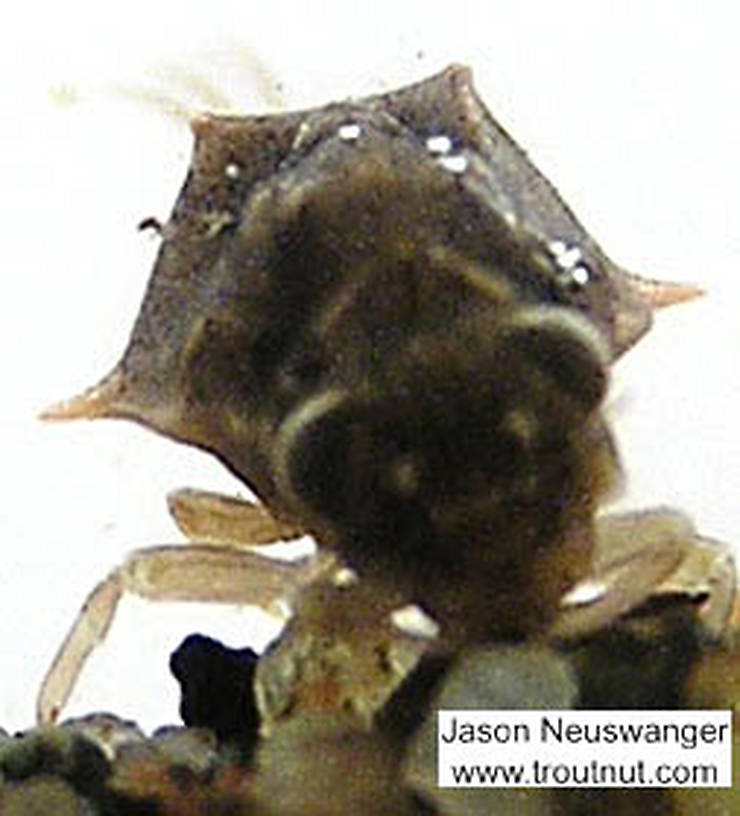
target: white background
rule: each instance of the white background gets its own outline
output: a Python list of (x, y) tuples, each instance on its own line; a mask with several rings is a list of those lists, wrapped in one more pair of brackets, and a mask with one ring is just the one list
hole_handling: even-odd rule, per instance
[[(190, 149), (189, 129), (142, 99), (156, 89), (193, 110), (209, 106), (197, 90), (206, 81), (243, 112), (305, 106), (388, 89), (427, 76), (454, 60), (473, 65), (478, 89), (496, 116), (528, 151), (615, 261), (643, 275), (700, 282), (710, 291), (706, 300), (663, 314), (651, 336), (617, 368), (611, 409), (627, 470), (630, 505), (674, 504), (690, 512), (706, 534), (740, 542), (740, 435), (736, 427), (740, 288), (738, 56), (733, 3), (584, 2), (370, 3), (209, 2), (196, 4), (130, 1), (122, 4), (17, 4), (0, 33), (1, 126), (0, 131), (0, 224), (2, 247), (0, 539), (0, 724), (11, 730), (32, 724), (34, 694), (47, 665), (88, 590), (134, 546), (180, 540), (165, 511), (164, 493), (183, 484), (237, 492), (240, 488), (214, 460), (120, 421), (46, 426), (34, 419), (40, 409), (97, 381), (117, 361), (134, 320), (157, 247), (152, 235), (136, 233), (136, 222), (153, 214), (164, 221), (184, 177)], [(105, 646), (91, 664), (67, 712), (73, 714), (103, 708), (137, 719), (147, 727), (176, 720), (177, 691), (165, 668), (169, 651), (194, 628), (224, 637), (235, 646), (254, 636), (251, 615), (227, 609), (214, 621), (207, 610), (125, 602)]]

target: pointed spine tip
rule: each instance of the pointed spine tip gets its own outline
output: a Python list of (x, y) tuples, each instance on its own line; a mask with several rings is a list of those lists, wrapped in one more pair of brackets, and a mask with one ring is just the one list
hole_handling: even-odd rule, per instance
[(92, 419), (107, 416), (104, 408), (95, 396), (85, 393), (69, 399), (52, 404), (41, 411), (38, 418), (43, 421), (69, 421), (79, 419)]
[(635, 275), (629, 275), (629, 282), (634, 292), (653, 309), (658, 309), (687, 302), (706, 295), (706, 291), (703, 287), (689, 283), (661, 281), (643, 278)]
[(122, 377), (119, 372), (115, 372), (98, 384), (69, 399), (51, 405), (40, 412), (39, 417), (42, 421), (68, 421), (80, 419), (93, 419), (114, 417), (120, 415), (116, 410), (117, 400), (122, 392)]

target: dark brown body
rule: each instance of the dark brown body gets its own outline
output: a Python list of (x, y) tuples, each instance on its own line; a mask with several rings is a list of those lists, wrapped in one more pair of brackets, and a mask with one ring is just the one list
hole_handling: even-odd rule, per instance
[[(223, 668), (206, 656), (183, 675), (199, 687), (185, 709), (219, 732), (251, 699), (260, 721), (248, 723), (256, 761), (239, 769), (225, 806), (268, 816), (295, 814), (560, 813), (693, 812), (697, 805), (731, 807), (728, 796), (637, 791), (457, 790), (437, 786), (437, 708), (633, 708), (734, 705), (737, 690), (721, 678), (737, 666), (731, 615), (737, 579), (727, 549), (699, 536), (683, 515), (664, 510), (595, 519), (598, 508), (618, 475), (618, 462), (601, 410), (610, 363), (648, 329), (652, 306), (696, 294), (690, 287), (648, 287), (614, 266), (475, 97), (467, 70), (454, 67), (425, 82), (384, 96), (276, 117), (205, 118), (195, 123), (196, 147), (188, 179), (163, 234), (164, 242), (128, 348), (116, 369), (100, 385), (49, 415), (127, 417), (214, 453), (263, 500), (264, 506), (199, 491), (180, 491), (169, 503), (191, 546), (137, 550), (92, 591), (46, 676), (37, 703), (41, 722), (57, 718), (90, 651), (105, 635), (124, 591), (150, 598), (249, 603), (271, 610), (276, 599), (288, 600), (293, 615), (281, 636), (229, 690)], [(289, 564), (255, 552), (252, 547), (306, 531), (332, 551)], [(217, 775), (204, 786), (206, 810), (221, 799)], [(434, 617), (398, 618), (410, 601)], [(163, 771), (162, 799), (183, 793)], [(139, 773), (152, 779), (148, 752)]]
[(609, 363), (648, 329), (651, 311), (628, 276), (606, 258), (548, 184), (477, 100), (466, 69), (454, 67), (427, 81), (386, 96), (274, 117), (207, 117), (195, 122), (196, 146), (188, 179), (163, 233), (164, 242), (127, 351), (117, 369), (93, 392), (101, 415), (129, 417), (213, 452), (281, 518), (306, 528), (369, 578), (372, 574), (476, 639), (492, 627), (514, 637), (547, 621), (561, 596), (587, 569), (596, 503), (612, 481), (617, 468), (609, 436), (598, 414)]

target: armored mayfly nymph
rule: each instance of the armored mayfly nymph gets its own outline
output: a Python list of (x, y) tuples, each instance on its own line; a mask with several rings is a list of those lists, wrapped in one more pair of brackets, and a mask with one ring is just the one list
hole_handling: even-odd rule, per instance
[[(452, 655), (473, 644), (581, 636), (615, 619), (657, 592), (702, 596), (707, 632), (720, 637), (735, 593), (732, 566), (724, 550), (699, 538), (682, 515), (661, 511), (605, 520), (596, 516), (619, 480), (619, 459), (601, 408), (611, 364), (649, 329), (653, 309), (693, 297), (696, 288), (639, 279), (612, 263), (477, 97), (467, 68), (454, 66), (425, 81), (391, 93), (294, 113), (256, 117), (202, 115), (191, 124), (196, 141), (190, 171), (170, 218), (160, 227), (162, 245), (130, 342), (119, 364), (98, 386), (45, 412), (46, 419), (124, 417), (215, 454), (259, 499), (255, 504), (188, 490), (172, 495), (171, 510), (193, 545), (137, 551), (93, 591), (46, 678), (37, 706), (40, 720), (56, 719), (90, 650), (103, 637), (123, 591), (150, 597), (269, 604), (285, 597), (295, 612), (291, 631), (342, 631), (352, 643), (352, 661), (364, 667), (363, 682), (350, 693), (372, 714), (424, 649)], [(291, 564), (256, 552), (262, 542), (312, 534), (318, 553)], [(393, 678), (373, 678), (369, 656), (380, 642), (397, 646), (405, 656)], [(423, 614), (413, 627), (398, 623), (398, 611), (413, 605)]]

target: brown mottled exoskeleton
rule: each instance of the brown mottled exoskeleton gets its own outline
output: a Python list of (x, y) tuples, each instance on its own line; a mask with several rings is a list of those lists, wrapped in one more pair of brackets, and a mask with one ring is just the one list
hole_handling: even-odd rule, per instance
[[(598, 521), (597, 512), (618, 479), (618, 458), (601, 410), (610, 364), (649, 328), (652, 309), (694, 296), (695, 288), (638, 279), (613, 264), (477, 98), (467, 69), (453, 66), (435, 77), (393, 93), (307, 111), (264, 117), (203, 116), (194, 121), (195, 146), (192, 167), (169, 220), (161, 229), (163, 244), (128, 347), (117, 368), (95, 388), (46, 412), (47, 419), (123, 417), (212, 452), (259, 496), (259, 505), (187, 490), (173, 495), (170, 508), (195, 545), (138, 551), (93, 592), (46, 678), (37, 709), (41, 720), (56, 718), (90, 649), (103, 637), (123, 590), (150, 597), (260, 603), (286, 596), (296, 611), (296, 624), (330, 631), (343, 616), (365, 684), (356, 694), (383, 698), (423, 647), (456, 651), (466, 644), (548, 635), (566, 638), (597, 628), (657, 592), (681, 592), (711, 598), (705, 611), (712, 632), (723, 630), (735, 587), (731, 565), (723, 550), (698, 538), (684, 518), (666, 511)], [(295, 563), (278, 562), (254, 551), (253, 545), (309, 533), (317, 540), (318, 553)], [(409, 646), (395, 676), (375, 680), (361, 661), (381, 643)], [(426, 613), (420, 628), (398, 627), (395, 611), (413, 603)]]

